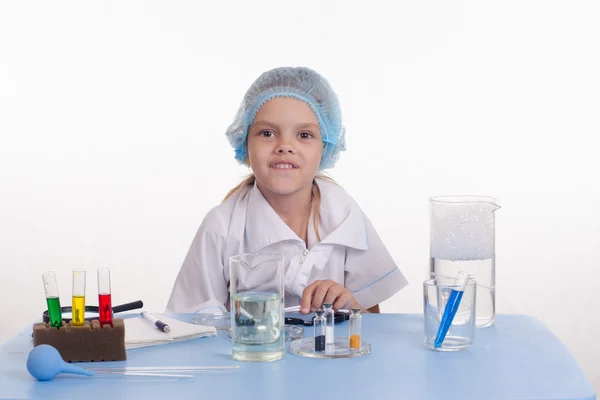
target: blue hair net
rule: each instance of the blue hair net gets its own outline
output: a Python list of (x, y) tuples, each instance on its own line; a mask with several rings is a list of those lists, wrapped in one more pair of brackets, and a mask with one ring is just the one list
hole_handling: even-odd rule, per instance
[(339, 152), (345, 150), (345, 129), (342, 123), (340, 104), (336, 95), (325, 78), (309, 68), (301, 67), (282, 67), (267, 71), (260, 75), (248, 90), (236, 114), (233, 122), (226, 131), (226, 135), (235, 152), (235, 159), (244, 165), (247, 154), (247, 140), (248, 128), (252, 124), (259, 109), (269, 100), (275, 97), (290, 97), (306, 102), (315, 114), (318, 121), (324, 145), (322, 157), (319, 169), (324, 169), (333, 167), (339, 157)]

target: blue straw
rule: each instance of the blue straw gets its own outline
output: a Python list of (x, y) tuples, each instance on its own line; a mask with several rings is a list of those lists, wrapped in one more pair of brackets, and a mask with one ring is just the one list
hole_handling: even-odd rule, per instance
[(455, 283), (456, 288), (452, 289), (451, 293), (445, 307), (444, 313), (436, 337), (434, 344), (434, 348), (440, 348), (451, 325), (455, 315), (459, 307), (469, 275), (467, 273), (460, 271), (457, 276)]

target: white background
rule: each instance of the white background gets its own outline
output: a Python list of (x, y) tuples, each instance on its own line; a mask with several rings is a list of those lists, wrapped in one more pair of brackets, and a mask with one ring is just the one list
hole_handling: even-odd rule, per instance
[(281, 65), (308, 65), (327, 77), (341, 97), (349, 147), (331, 174), (364, 208), (411, 284), (381, 306), (384, 312), (422, 312), (421, 283), (426, 275), (429, 254), (428, 197), (443, 194), (479, 194), (497, 197), (503, 206), (497, 213), (497, 312), (529, 314), (541, 319), (565, 344), (600, 392), (600, 303), (598, 292), (600, 257), (600, 163), (596, 144), (600, 129), (600, 7), (596, 1), (559, 2), (541, 1), (489, 2), (354, 2), (343, 1), (263, 2), (122, 2), (41, 2), (13, 1), (0, 3), (0, 247), (2, 321), (0, 340), (5, 341), (37, 319), (45, 308), (41, 272), (57, 270), (63, 305), (70, 305), (71, 269), (88, 269), (88, 304), (96, 304), (95, 268), (108, 265), (112, 270), (113, 305), (141, 299), (148, 310), (163, 311), (179, 268), (202, 218), (249, 171), (237, 165), (224, 134), (248, 85), (264, 70)]

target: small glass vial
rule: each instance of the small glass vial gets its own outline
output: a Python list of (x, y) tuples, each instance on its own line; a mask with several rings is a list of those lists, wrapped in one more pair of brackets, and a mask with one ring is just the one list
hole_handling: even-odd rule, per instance
[(361, 335), (362, 315), (360, 314), (361, 310), (359, 309), (351, 309), (351, 313), (349, 319), (349, 348), (352, 350), (359, 350), (361, 347)]
[(326, 345), (334, 345), (335, 341), (334, 330), (334, 312), (332, 304), (323, 304), (325, 314), (326, 324)]
[(326, 327), (326, 319), (324, 315), (324, 311), (325, 310), (321, 309), (316, 310), (316, 315), (314, 319), (314, 334), (315, 344), (314, 344), (316, 352), (321, 352), (325, 351)]

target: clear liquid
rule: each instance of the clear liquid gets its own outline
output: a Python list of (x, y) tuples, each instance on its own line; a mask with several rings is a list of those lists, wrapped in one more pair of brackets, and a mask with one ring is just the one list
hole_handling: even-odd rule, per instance
[[(451, 261), (437, 258), (430, 258), (430, 278), (445, 278), (454, 279), (457, 275), (459, 271), (463, 271), (474, 277), (477, 284), (476, 293), (476, 327), (481, 328), (493, 325), (495, 313), (495, 263), (493, 258), (478, 260)], [(468, 318), (457, 313), (455, 320), (460, 323), (460, 318)]]
[(274, 361), (283, 357), (285, 348), (284, 315), (283, 295), (276, 293), (254, 292), (237, 293), (232, 299), (232, 310), (234, 310), (234, 317), (231, 322), (232, 326), (231, 334), (234, 358), (241, 361)]

